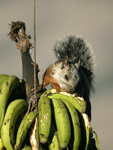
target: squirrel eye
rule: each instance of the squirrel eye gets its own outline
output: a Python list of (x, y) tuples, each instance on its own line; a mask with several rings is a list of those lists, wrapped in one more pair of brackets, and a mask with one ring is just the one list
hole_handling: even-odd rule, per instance
[(61, 71), (64, 67), (63, 65), (61, 68)]
[(65, 74), (65, 79), (68, 80), (69, 80), (68, 76), (66, 75)]

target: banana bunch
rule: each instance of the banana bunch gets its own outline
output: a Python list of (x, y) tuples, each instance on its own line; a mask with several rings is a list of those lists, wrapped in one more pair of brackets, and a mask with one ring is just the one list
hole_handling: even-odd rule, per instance
[[(21, 149), (21, 145), (24, 143), (25, 139), (26, 136), (30, 127), (38, 113), (33, 111), (34, 112), (31, 112), (27, 115), (25, 117), (26, 112), (28, 108), (28, 105), (25, 99), (25, 90), (24, 85), (21, 80), (17, 77), (13, 75), (9, 76), (5, 74), (0, 74), (0, 150), (4, 150), (4, 148), (7, 150), (17, 150)], [(31, 149), (31, 147), (29, 145), (22, 149)]]
[(17, 88), (18, 86), (19, 88), (19, 79), (15, 76), (13, 75), (9, 76), (5, 74), (1, 74), (0, 77), (0, 136), (1, 134), (1, 129), (3, 122), (5, 114), (6, 109), (9, 102), (10, 96), (13, 90)]
[(75, 97), (69, 94), (65, 93), (57, 93), (53, 90), (48, 90), (43, 93), (40, 98), (38, 104), (39, 116), (37, 125), (38, 131), (38, 145), (40, 145), (40, 142), (43, 148), (43, 145), (47, 144), (49, 148), (49, 150), (59, 150), (63, 149), (70, 150), (86, 150), (88, 149), (92, 139), (93, 135), (92, 129), (89, 122), (88, 116), (84, 113), (86, 108), (86, 103), (83, 99), (79, 97)]
[[(28, 103), (27, 105), (25, 94), (26, 96), (25, 86), (23, 82), (17, 77), (13, 75), (9, 76), (5, 74), (1, 74), (0, 77), (0, 135), (0, 150), (42, 150), (46, 149), (53, 150), (63, 150), (61, 149), (70, 150), (91, 150), (90, 146), (92, 142), (93, 132), (97, 135), (92, 129), (89, 122), (88, 116), (84, 113), (86, 108), (86, 102), (82, 98), (71, 95), (64, 92), (58, 93), (53, 89), (44, 92), (41, 96), (38, 102), (38, 111), (32, 111), (26, 114), (28, 107)], [(99, 150), (99, 143), (97, 143)]]

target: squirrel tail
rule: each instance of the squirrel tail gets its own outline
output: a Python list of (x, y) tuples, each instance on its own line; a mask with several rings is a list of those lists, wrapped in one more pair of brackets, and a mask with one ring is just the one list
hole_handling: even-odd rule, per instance
[(68, 62), (76, 63), (80, 62), (80, 66), (83, 70), (87, 77), (89, 81), (90, 85), (92, 85), (92, 80), (93, 80), (95, 64), (94, 59), (93, 52), (91, 47), (86, 41), (84, 38), (80, 37), (73, 36), (69, 35), (70, 36), (66, 36), (63, 40), (59, 40), (55, 43), (54, 47), (53, 51), (54, 50), (56, 55), (58, 59), (64, 61), (66, 58)]

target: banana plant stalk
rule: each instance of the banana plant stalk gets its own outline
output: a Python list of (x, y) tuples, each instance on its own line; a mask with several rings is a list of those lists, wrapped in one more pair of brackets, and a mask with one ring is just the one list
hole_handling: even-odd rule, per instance
[[(29, 40), (31, 37), (31, 36), (26, 34), (26, 27), (24, 22), (18, 21), (16, 22), (11, 22), (10, 27), (10, 31), (8, 35), (13, 42), (14, 40), (16, 44), (16, 48), (20, 50), (22, 62), (22, 77), (26, 84), (26, 95), (27, 101), (28, 103), (30, 99), (33, 95), (32, 89), (34, 88), (34, 64), (29, 51), (32, 46), (32, 45), (29, 41)], [(39, 68), (38, 70), (38, 65), (36, 65), (36, 85), (40, 84), (39, 83), (38, 76)], [(38, 97), (38, 94), (37, 95)]]

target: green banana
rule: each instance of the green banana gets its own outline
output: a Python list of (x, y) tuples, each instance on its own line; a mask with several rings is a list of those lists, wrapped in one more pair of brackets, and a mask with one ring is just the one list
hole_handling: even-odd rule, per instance
[(1, 134), (1, 128), (3, 121), (5, 113), (7, 103), (10, 95), (13, 90), (14, 89), (19, 86), (19, 80), (16, 76), (12, 75), (8, 77), (7, 78), (4, 82), (0, 88), (0, 136)]
[(50, 133), (51, 123), (51, 106), (50, 99), (46, 96), (41, 96), (38, 103), (39, 117), (39, 132), (40, 142), (43, 143), (47, 143), (49, 134)]
[(51, 121), (51, 126), (50, 133), (48, 139), (48, 144), (49, 146), (52, 142), (52, 140), (56, 131), (57, 131), (55, 122), (54, 117), (53, 115)]
[(16, 143), (14, 147), (14, 150), (20, 150), (22, 144), (25, 138), (28, 131), (28, 130), (33, 122), (35, 118), (38, 114), (38, 112), (34, 111), (31, 112), (24, 117), (19, 126), (17, 133), (16, 139)]
[(27, 146), (22, 149), (20, 150), (32, 150), (31, 146)]
[(49, 146), (49, 150), (62, 150), (62, 148), (60, 147), (57, 135), (57, 133), (55, 133), (52, 140), (51, 144)]
[(9, 150), (13, 150), (13, 149), (15, 142), (15, 131), (16, 133), (15, 128), (16, 122), (20, 116), (21, 114), (25, 113), (25, 112), (27, 109), (27, 103), (26, 101), (22, 99), (17, 99), (19, 100), (14, 100), (14, 101), (10, 103), (6, 111), (6, 112), (2, 126), (1, 131), (1, 137), (4, 147)]
[(100, 150), (100, 146), (97, 133), (94, 131), (91, 132), (94, 133), (96, 138), (96, 141), (97, 149)]
[(26, 101), (26, 93), (25, 86), (25, 82), (19, 79), (19, 86), (12, 91), (9, 97), (7, 105), (12, 101), (16, 99), (25, 99)]
[(92, 138), (92, 129), (89, 122), (88, 115), (84, 113), (82, 115), (84, 119), (85, 124), (86, 136), (86, 144), (85, 149), (88, 149), (90, 143)]
[(0, 150), (4, 150), (4, 148), (1, 138), (0, 139)]
[(52, 89), (50, 89), (46, 91), (40, 96), (43, 97), (41, 96), (46, 96), (50, 93)]
[(39, 116), (38, 114), (37, 119), (36, 132), (36, 138), (38, 150), (42, 150), (40, 144), (39, 129)]
[(72, 130), (71, 133), (75, 135), (73, 137), (71, 134), (71, 137), (70, 142), (68, 148), (69, 146), (69, 150), (78, 150), (80, 145), (81, 137), (81, 131), (80, 127), (79, 118), (76, 110), (73, 105), (69, 102), (65, 100), (62, 100), (66, 106), (69, 111), (71, 120), (72, 120), (72, 124), (71, 129)]
[(75, 97), (70, 96), (72, 95), (67, 96), (69, 95), (65, 95), (60, 93), (49, 93), (48, 96), (49, 98), (53, 99), (53, 98), (62, 100), (62, 99), (67, 101), (71, 103), (76, 109), (82, 113), (85, 112), (86, 108), (86, 102), (82, 99), (81, 101), (81, 98)]
[(85, 149), (89, 149), (89, 145), (90, 145), (93, 134), (92, 135), (92, 130), (91, 126), (87, 126), (86, 129), (86, 145)]
[(60, 146), (57, 135), (57, 131), (55, 122), (54, 117), (55, 116), (52, 116), (51, 125), (50, 133), (48, 139), (48, 146), (49, 150), (62, 150), (62, 148)]
[(8, 75), (4, 74), (0, 74), (0, 87), (8, 77)]
[(58, 138), (60, 145), (61, 148), (66, 148), (69, 142), (71, 134), (71, 129), (70, 122), (68, 114), (66, 107), (61, 100), (53, 98), (52, 97), (52, 102), (54, 111), (54, 115), (57, 129), (58, 134)]
[(80, 146), (80, 150), (85, 150), (86, 144), (86, 132), (84, 119), (82, 114), (77, 110), (76, 110), (78, 114), (80, 124), (81, 134), (81, 139)]
[(39, 127), (38, 114), (36, 118), (35, 116), (35, 119), (34, 124), (32, 124), (30, 135), (30, 143), (32, 147), (32, 149), (36, 149), (41, 150), (39, 138)]

